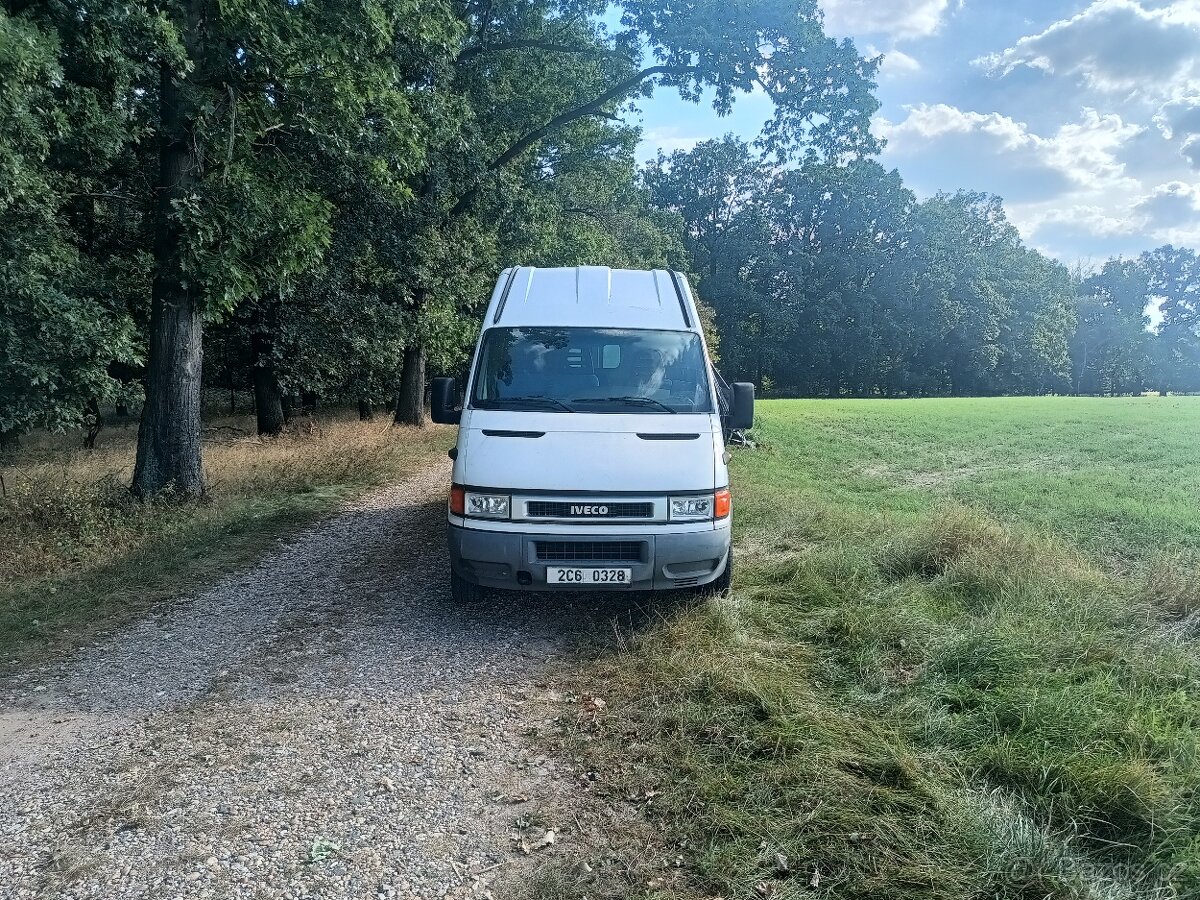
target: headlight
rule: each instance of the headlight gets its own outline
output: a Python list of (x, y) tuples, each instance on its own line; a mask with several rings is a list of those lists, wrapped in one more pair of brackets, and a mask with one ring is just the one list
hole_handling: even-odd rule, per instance
[(469, 516), (495, 518), (508, 518), (510, 510), (510, 497), (506, 495), (493, 495), (467, 492), (465, 499), (466, 503), (465, 514)]
[(688, 521), (711, 520), (714, 514), (714, 501), (713, 494), (693, 497), (674, 497), (670, 499), (670, 519), (674, 521)]

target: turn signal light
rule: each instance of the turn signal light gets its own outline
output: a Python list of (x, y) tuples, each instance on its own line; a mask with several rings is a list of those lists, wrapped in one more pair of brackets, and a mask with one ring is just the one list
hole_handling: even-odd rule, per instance
[(451, 514), (460, 516), (465, 514), (465, 489), (459, 485), (452, 485), (450, 490), (449, 509)]
[(731, 494), (728, 489), (720, 489), (715, 494), (715, 503), (714, 518), (721, 519), (730, 515), (732, 505)]

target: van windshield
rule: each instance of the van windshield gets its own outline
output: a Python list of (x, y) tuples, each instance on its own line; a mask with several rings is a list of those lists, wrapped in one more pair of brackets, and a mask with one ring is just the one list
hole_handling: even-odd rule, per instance
[(489, 329), (484, 336), (472, 396), (473, 406), (484, 409), (521, 409), (572, 412), (667, 414), (712, 412), (712, 401), (702, 341), (696, 333), (660, 330), (524, 327)]

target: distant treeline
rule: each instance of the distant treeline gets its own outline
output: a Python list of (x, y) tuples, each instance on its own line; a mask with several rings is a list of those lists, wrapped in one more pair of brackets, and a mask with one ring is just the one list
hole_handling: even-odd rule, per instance
[[(964, 194), (921, 203), (870, 159), (881, 149), (870, 133), (878, 61), (825, 34), (816, 0), (745, 0), (732, 15), (724, 0), (585, 2), (574, 0), (52, 0), (0, 0), (0, 448), (34, 427), (93, 426), (113, 404), (141, 411), (134, 494), (198, 496), (205, 490), (199, 435), (203, 387), (252, 391), (261, 434), (278, 433), (294, 403), (356, 401), (365, 416), (383, 403), (400, 423), (421, 424), (427, 375), (464, 365), (495, 275), (508, 264), (675, 267), (695, 273), (702, 298), (714, 308), (727, 370), (777, 391), (841, 395), (1186, 389), (1195, 385), (1194, 256), (1166, 249), (1081, 281), (1022, 245), (994, 199)], [(640, 135), (623, 114), (651, 89), (672, 90), (726, 113), (740, 94), (764, 90), (775, 106), (755, 153), (734, 141), (711, 143), (638, 171), (633, 158)], [(1161, 295), (1165, 322), (1155, 335), (1143, 330), (1141, 305)]]
[(995, 196), (960, 192), (919, 201), (896, 174), (867, 159), (838, 164), (808, 162), (782, 170), (768, 163), (741, 141), (729, 137), (659, 158), (642, 173), (654, 203), (683, 217), (686, 244), (702, 298), (715, 307), (723, 367), (731, 377), (753, 380), (769, 393), (806, 396), (918, 396), (1064, 393), (1106, 394), (1152, 391), (1200, 392), (1200, 264), (1194, 251), (1166, 246), (1132, 259), (1114, 259), (1093, 272), (1073, 271), (1025, 246)]

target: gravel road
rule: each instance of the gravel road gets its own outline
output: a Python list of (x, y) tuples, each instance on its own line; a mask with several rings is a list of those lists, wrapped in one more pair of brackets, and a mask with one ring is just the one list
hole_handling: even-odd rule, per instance
[(205, 592), (161, 607), (155, 615), (45, 668), (0, 681), (0, 898), (160, 897), (165, 898), (368, 898), (504, 896), (533, 858), (560, 850), (563, 842), (523, 855), (514, 841), (514, 822), (531, 823), (524, 837), (533, 844), (556, 824), (545, 817), (572, 788), (526, 733), (545, 721), (553, 701), (552, 667), (581, 634), (604, 625), (613, 611), (595, 597), (548, 604), (534, 595), (516, 595), (473, 610), (453, 606), (448, 596), (443, 519), (448, 466), (436, 465), (393, 487), (374, 494), (284, 544), (251, 570), (230, 577)]

